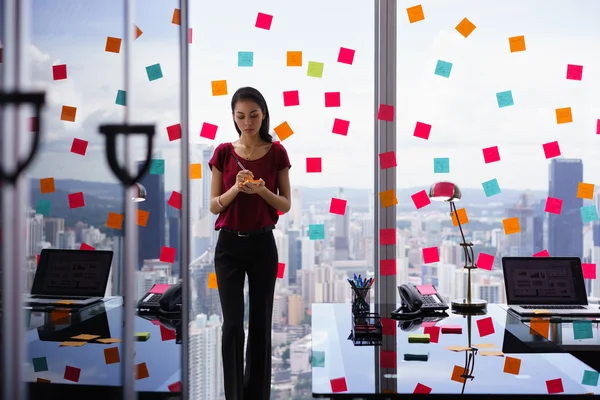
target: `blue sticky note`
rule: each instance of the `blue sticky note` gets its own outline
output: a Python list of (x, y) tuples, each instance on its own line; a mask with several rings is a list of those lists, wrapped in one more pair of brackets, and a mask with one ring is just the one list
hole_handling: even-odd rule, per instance
[(582, 219), (583, 222), (586, 223), (595, 221), (599, 219), (598, 213), (596, 205), (587, 205), (589, 206), (584, 206), (580, 208)]
[(487, 198), (501, 193), (501, 191), (500, 187), (496, 178), (493, 179), (482, 183), (482, 185)]
[(39, 199), (37, 205), (36, 210), (36, 214), (40, 214), (46, 217), (50, 215), (51, 203), (51, 201), (46, 199)]
[(123, 90), (118, 90), (118, 91), (115, 103), (118, 105), (125, 106), (126, 104), (126, 92)]
[(309, 227), (309, 239), (312, 240), (324, 240), (325, 238), (325, 233), (324, 224), (310, 224)]
[(596, 371), (589, 370), (585, 370), (583, 375), (582, 384), (585, 385), (594, 386), (598, 386), (598, 384), (600, 373)]
[(447, 78), (449, 78), (453, 64), (449, 62), (438, 60), (435, 70), (434, 74)]
[(449, 173), (450, 171), (449, 158), (434, 158), (434, 173)]
[(32, 363), (34, 368), (34, 372), (39, 372), (48, 371), (48, 366), (46, 357), (41, 357), (37, 358), (32, 358)]
[(325, 366), (325, 352), (323, 351), (312, 351), (312, 367), (320, 367), (324, 368)]
[(149, 175), (164, 175), (165, 171), (165, 160), (161, 159), (152, 159), (150, 165)]
[(146, 67), (146, 70), (149, 81), (151, 81), (159, 79), (163, 77), (162, 71), (160, 65), (161, 64), (155, 64)]
[(592, 323), (591, 321), (577, 321), (573, 323), (574, 339), (589, 339), (593, 338), (593, 334)]
[(239, 51), (238, 54), (238, 67), (253, 67), (253, 52), (243, 51)]
[(514, 104), (512, 93), (513, 92), (509, 90), (509, 91), (500, 92), (496, 93), (496, 96), (499, 108), (510, 106), (513, 106)]

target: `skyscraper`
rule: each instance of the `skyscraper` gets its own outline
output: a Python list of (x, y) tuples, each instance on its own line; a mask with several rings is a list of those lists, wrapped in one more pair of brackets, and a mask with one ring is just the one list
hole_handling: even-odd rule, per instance
[[(138, 270), (142, 268), (144, 260), (151, 259), (159, 259), (161, 248), (165, 245), (166, 215), (166, 205), (164, 185), (164, 175), (151, 175), (148, 173), (142, 177), (140, 182), (146, 189), (147, 193), (145, 201), (138, 204), (140, 210), (144, 210), (150, 212), (146, 227), (138, 227)], [(138, 162), (138, 170), (140, 170), (144, 162)]]

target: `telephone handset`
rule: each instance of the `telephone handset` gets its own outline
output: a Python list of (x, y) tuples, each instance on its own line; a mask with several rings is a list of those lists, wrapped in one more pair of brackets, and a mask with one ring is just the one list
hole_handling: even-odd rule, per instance
[(402, 315), (406, 317), (413, 317), (417, 315), (444, 311), (450, 308), (442, 299), (433, 285), (424, 285), (416, 286), (409, 283), (398, 286), (398, 290), (402, 303), (401, 307), (392, 313), (395, 316)]

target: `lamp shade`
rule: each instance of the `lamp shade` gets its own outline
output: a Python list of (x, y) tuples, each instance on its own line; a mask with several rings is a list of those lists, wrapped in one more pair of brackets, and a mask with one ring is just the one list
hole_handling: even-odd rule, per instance
[(147, 193), (146, 189), (143, 185), (139, 183), (135, 183), (135, 195), (132, 199), (132, 201), (137, 202), (142, 202), (146, 200)]
[(459, 187), (455, 184), (451, 182), (437, 182), (430, 186), (428, 195), (431, 200), (438, 201), (446, 201), (451, 202), (456, 201), (461, 199), (462, 193)]

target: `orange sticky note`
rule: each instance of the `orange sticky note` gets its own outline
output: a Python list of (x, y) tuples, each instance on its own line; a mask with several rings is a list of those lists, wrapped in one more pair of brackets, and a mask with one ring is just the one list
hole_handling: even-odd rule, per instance
[(174, 10), (172, 18), (172, 23), (177, 25), (181, 25), (181, 18), (180, 9), (174, 9)]
[(40, 191), (42, 194), (55, 192), (55, 183), (54, 178), (43, 178), (41, 179), (40, 180)]
[(218, 80), (214, 81), (211, 81), (212, 93), (213, 96), (219, 96), (226, 95), (228, 94), (227, 85), (227, 81), (225, 80)]
[(112, 348), (108, 348), (104, 349), (104, 353), (105, 361), (106, 365), (111, 364), (119, 363), (120, 361), (120, 357), (118, 349), (118, 347), (110, 347)]
[(122, 228), (123, 220), (123, 214), (113, 213), (115, 212), (109, 212), (106, 224), (107, 227), (115, 229), (120, 229)]
[(74, 122), (75, 122), (77, 108), (75, 107), (62, 105), (61, 116), (61, 120), (65, 121)]
[(381, 207), (384, 208), (398, 204), (398, 202), (395, 191), (394, 189), (390, 189), (379, 193), (380, 203), (381, 203)]
[(568, 107), (564, 108), (560, 108), (556, 109), (556, 116), (557, 124), (570, 123), (574, 122), (573, 121), (572, 112), (571, 107)]
[(208, 288), (211, 289), (217, 289), (218, 287), (216, 273), (212, 272), (208, 274)]
[(524, 36), (516, 36), (514, 37), (510, 37), (509, 39), (510, 51), (512, 52), (525, 51), (526, 49), (525, 40)]
[(514, 218), (509, 218), (502, 220), (504, 229), (506, 235), (510, 234), (519, 233), (521, 230), (519, 221), (518, 217), (512, 217)]
[(142, 210), (138, 209), (137, 212), (137, 223), (139, 226), (146, 227), (148, 220), (149, 216), (149, 212), (145, 210)]
[(136, 35), (134, 40), (140, 37), (143, 33), (143, 31), (136, 25), (135, 24), (136, 31)]
[(410, 7), (406, 9), (408, 15), (409, 21), (411, 24), (425, 19), (423, 10), (422, 5), (418, 5), (416, 6)]
[(533, 335), (537, 334), (542, 336), (548, 340), (549, 334), (549, 330), (550, 322), (548, 319), (536, 318), (532, 318), (530, 322), (530, 334)]
[(302, 65), (302, 51), (287, 51), (287, 66), (290, 67), (301, 67)]
[(521, 359), (516, 358), (507, 356), (505, 359), (504, 368), (503, 372), (518, 375), (520, 370), (521, 363)]
[(465, 207), (455, 211), (458, 216), (458, 220), (457, 222), (456, 217), (456, 216), (454, 212), (451, 214), (453, 226), (457, 226), (459, 220), (461, 224), (462, 225), (466, 224), (469, 222)]
[(147, 366), (145, 362), (138, 364), (134, 367), (136, 367), (135, 372), (135, 379), (138, 380), (143, 379), (149, 377), (149, 374)]
[(41, 378), (37, 378), (36, 382), (39, 383), (51, 383), (51, 381), (46, 379)]
[(503, 357), (504, 355), (505, 354), (501, 351), (481, 351), (478, 353), (482, 356), (496, 356)]
[(194, 164), (190, 164), (190, 165), (189, 171), (190, 179), (201, 179), (202, 177), (202, 165), (199, 163), (192, 163)]
[(120, 53), (120, 51), (122, 39), (114, 37), (107, 37), (105, 48), (106, 53), (107, 52)]
[(64, 310), (56, 309), (58, 310), (53, 310), (51, 313), (51, 322), (52, 324), (61, 325), (68, 325), (71, 323), (70, 314), (68, 310)]
[(451, 380), (461, 383), (462, 383), (466, 380), (462, 376), (465, 372), (465, 368), (461, 367), (462, 366), (455, 365), (451, 376)]
[(282, 123), (273, 129), (281, 142), (293, 135), (294, 133), (286, 120)]
[(587, 183), (581, 182), (578, 183), (577, 198), (589, 199), (593, 199), (595, 186), (596, 185)]
[(456, 27), (455, 29), (462, 35), (466, 38), (473, 32), (476, 27), (472, 22), (465, 17)]

